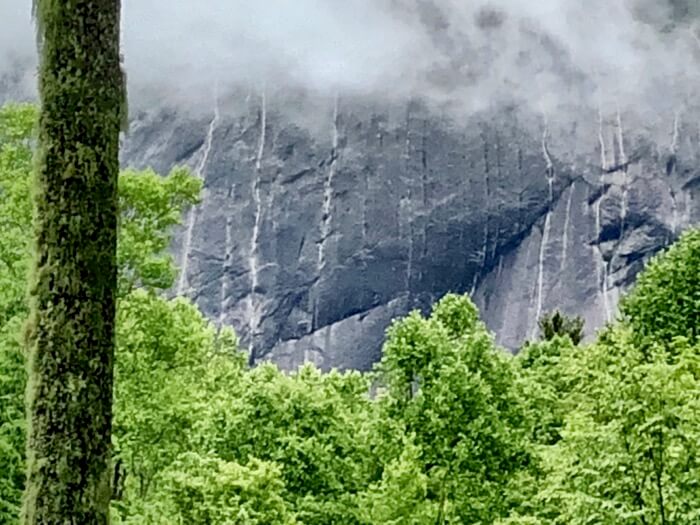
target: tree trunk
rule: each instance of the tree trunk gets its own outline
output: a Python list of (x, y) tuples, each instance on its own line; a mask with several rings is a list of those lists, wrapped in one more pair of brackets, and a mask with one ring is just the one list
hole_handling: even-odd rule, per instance
[(28, 472), (22, 517), (24, 525), (109, 524), (110, 480), (110, 455), (116, 283), (117, 193), (119, 134), (124, 108), (124, 80), (120, 65), (119, 42), (120, 0), (34, 0), (40, 52), (39, 89), (41, 103), (36, 170), (36, 251), (30, 289), (31, 313), (26, 332), (29, 358), (28, 413)]

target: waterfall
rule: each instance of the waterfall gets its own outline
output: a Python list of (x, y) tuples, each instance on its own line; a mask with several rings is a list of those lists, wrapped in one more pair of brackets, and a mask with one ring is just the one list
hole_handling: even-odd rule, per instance
[(544, 264), (547, 242), (548, 244), (551, 227), (551, 213), (548, 211), (546, 215), (539, 252), (538, 263), (537, 293), (536, 314), (536, 319), (535, 317), (536, 326), (542, 314), (543, 304), (544, 271)]
[[(413, 191), (409, 181), (407, 188), (407, 196), (402, 198), (400, 202), (401, 210), (405, 212), (405, 219), (408, 231), (406, 236), (408, 241), (408, 256), (405, 279), (405, 290), (410, 294), (411, 283), (414, 261), (414, 242), (413, 219), (415, 214), (413, 208)], [(411, 156), (410, 119), (410, 108), (407, 108), (406, 115), (406, 128), (405, 151), (404, 150), (405, 162), (404, 171), (408, 176), (409, 170), (409, 164)], [(366, 225), (366, 218), (362, 223)]]
[[(232, 239), (233, 233), (233, 219), (231, 216), (227, 216), (226, 220), (225, 239), (225, 255), (220, 293), (219, 325), (223, 326), (225, 322), (225, 318), (228, 304), (228, 295), (229, 275), (228, 275), (233, 257), (233, 243)], [(232, 198), (233, 187), (228, 197)]]
[(333, 193), (333, 182), (336, 172), (336, 164), (338, 156), (339, 137), (338, 120), (338, 115), (339, 103), (337, 95), (335, 99), (333, 118), (332, 146), (330, 163), (327, 176), (324, 183), (324, 189), (322, 209), (321, 234), (317, 255), (317, 269), (320, 274), (326, 264), (325, 255), (326, 242), (331, 233), (332, 223)]
[(261, 170), (266, 138), (267, 116), (266, 94), (264, 88), (261, 95), (260, 126), (259, 142), (255, 162), (255, 170), (253, 178), (251, 191), (255, 208), (254, 226), (251, 238), (248, 260), (251, 284), (248, 299), (248, 324), (250, 339), (251, 362), (254, 358), (255, 340), (260, 326), (260, 313), (256, 298), (259, 282), (259, 270), (258, 249), (262, 216), (261, 180)]
[(549, 133), (547, 120), (545, 118), (544, 128), (542, 138), (542, 149), (543, 155), (546, 165), (546, 175), (548, 186), (548, 201), (539, 252), (538, 261), (537, 287), (536, 302), (536, 310), (534, 330), (535, 334), (537, 329), (538, 324), (543, 312), (544, 290), (544, 281), (545, 279), (544, 268), (546, 249), (549, 239), (551, 228), (551, 219), (554, 197), (553, 193), (554, 173), (554, 166), (548, 148), (547, 144)]
[(600, 241), (602, 232), (601, 217), (601, 207), (603, 199), (602, 193), (595, 205), (595, 224), (597, 248), (598, 253), (597, 276), (602, 296), (606, 321), (611, 321), (611, 315), (608, 292), (608, 280), (609, 272), (608, 265), (603, 256)]
[(402, 197), (399, 202), (399, 226), (401, 230), (401, 238), (406, 240), (408, 246), (407, 261), (407, 265), (405, 275), (405, 290), (409, 293), (413, 268), (414, 248), (413, 234), (411, 220), (411, 203), (410, 198)]
[(618, 148), (620, 157), (617, 165), (621, 166), (623, 175), (621, 200), (620, 207), (620, 241), (624, 235), (625, 222), (627, 214), (628, 196), (628, 166), (629, 160), (625, 152), (624, 141), (624, 132), (620, 110), (617, 108), (617, 134)]
[[(679, 133), (679, 123), (680, 115), (677, 110), (674, 115), (672, 135), (672, 138), (670, 146), (670, 151), (672, 158), (669, 162), (673, 162), (675, 168), (675, 159), (678, 149)], [(679, 226), (678, 205), (676, 194), (671, 181), (669, 179), (669, 190), (672, 203), (672, 221), (671, 228), (674, 236), (677, 234)]]
[[(611, 320), (610, 304), (608, 290), (608, 284), (609, 271), (608, 264), (605, 260), (602, 250), (601, 243), (602, 230), (601, 209), (605, 193), (601, 193), (594, 206), (595, 228), (595, 233), (594, 250), (597, 255), (596, 260), (596, 274), (599, 292), (602, 297), (606, 322)], [(608, 161), (603, 131), (603, 120), (602, 111), (599, 106), (598, 113), (598, 137), (601, 153), (601, 174), (607, 173), (610, 168), (610, 164)]]
[[(339, 111), (339, 98), (336, 94), (334, 105), (333, 114), (331, 145), (331, 156), (327, 174), (324, 182), (322, 212), (320, 228), (320, 237), (317, 248), (317, 257), (316, 268), (319, 279), (326, 265), (326, 243), (331, 234), (332, 226), (333, 195), (334, 191), (333, 184), (336, 172), (336, 166), (338, 157), (339, 137), (339, 129), (338, 125)], [(317, 304), (318, 300), (315, 291), (313, 297), (312, 328), (315, 329), (318, 325), (318, 309)], [(365, 229), (366, 219), (363, 222), (363, 236), (366, 235)], [(363, 210), (363, 218), (365, 211), (367, 210)]]
[(567, 257), (568, 239), (568, 232), (570, 225), (570, 219), (573, 197), (575, 190), (575, 182), (573, 182), (571, 186), (565, 210), (565, 218), (563, 226), (562, 243), (562, 249), (560, 267), (560, 271), (564, 269), (565, 263)]
[[(180, 263), (180, 272), (177, 289), (177, 295), (180, 296), (187, 293), (188, 279), (188, 265), (190, 257), (193, 235), (198, 207), (195, 205), (190, 208), (187, 215), (186, 224)], [(205, 170), (207, 166), (212, 148), (213, 139), (220, 116), (218, 101), (218, 93), (216, 93), (214, 111), (213, 117), (209, 125), (200, 160), (195, 169), (194, 173), (199, 179), (204, 180), (205, 176)]]

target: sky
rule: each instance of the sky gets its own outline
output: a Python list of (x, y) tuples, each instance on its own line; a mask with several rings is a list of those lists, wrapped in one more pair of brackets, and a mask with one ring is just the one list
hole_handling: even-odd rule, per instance
[[(156, 94), (160, 100), (195, 103), (217, 86), (222, 90), (242, 85), (290, 86), (329, 96), (340, 93), (387, 97), (419, 97), (474, 109), (508, 98), (542, 111), (583, 99), (632, 107), (642, 104), (676, 104), (689, 97), (700, 83), (700, 41), (696, 25), (690, 20), (670, 26), (671, 9), (664, 3), (683, 0), (396, 0), (123, 0), (122, 43), (131, 96), (136, 99)], [(31, 0), (0, 0), (0, 76), (23, 66), (23, 86), (31, 90), (34, 83), (35, 41), (30, 12)]]

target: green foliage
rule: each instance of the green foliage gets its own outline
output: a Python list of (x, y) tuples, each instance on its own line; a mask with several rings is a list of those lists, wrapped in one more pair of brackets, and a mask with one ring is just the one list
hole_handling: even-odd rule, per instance
[(26, 311), (25, 298), (25, 287), (31, 238), (27, 233), (31, 223), (30, 176), (32, 157), (30, 140), (36, 119), (36, 109), (30, 105), (13, 105), (0, 107), (0, 474), (0, 523), (6, 523), (18, 515), (24, 478), (24, 440), (25, 428), (23, 395), (26, 382), (23, 353), (19, 335)]
[(211, 383), (211, 393), (202, 398), (199, 413), (203, 415), (198, 450), (210, 450), (226, 461), (244, 464), (254, 458), (279, 465), (285, 488), (285, 499), (296, 514), (300, 522), (306, 524), (355, 523), (349, 516), (355, 511), (352, 493), (361, 491), (377, 471), (377, 459), (371, 448), (373, 413), (367, 393), (369, 389), (368, 379), (356, 372), (324, 374), (308, 364), (292, 374), (284, 374), (272, 365), (262, 365), (241, 375), (222, 390), (220, 380)]
[(556, 310), (555, 312), (543, 315), (538, 322), (540, 330), (540, 337), (544, 340), (550, 341), (557, 336), (569, 336), (574, 345), (578, 345), (583, 339), (584, 319), (578, 316), (571, 318)]
[(277, 465), (252, 459), (246, 467), (232, 462), (226, 462), (217, 457), (202, 457), (194, 453), (188, 453), (179, 458), (170, 471), (165, 474), (166, 498), (175, 510), (175, 516), (183, 523), (203, 523), (254, 525), (293, 525), (297, 522), (289, 510), (281, 496), (284, 490), (280, 469)]
[(180, 223), (183, 209), (197, 203), (202, 184), (201, 180), (191, 176), (187, 168), (174, 168), (165, 179), (151, 170), (135, 171), (130, 169), (121, 173), (119, 183), (120, 212), (121, 216), (118, 259), (120, 272), (119, 293), (123, 297), (136, 287), (157, 290), (162, 290), (171, 288), (177, 273), (172, 257), (168, 251), (170, 244), (173, 227)]
[(389, 330), (379, 369), (388, 389), (384, 397), (388, 417), (402, 421), (408, 433), (415, 436), (415, 444), (419, 449), (423, 470), (428, 476), (428, 499), (437, 503), (436, 523), (460, 521), (464, 523), (490, 522), (503, 515), (511, 504), (509, 500), (509, 486), (514, 474), (527, 467), (529, 456), (525, 412), (512, 367), (504, 353), (495, 347), (492, 337), (478, 317), (476, 309), (467, 296), (448, 295), (435, 305), (431, 317), (425, 320), (416, 312), (397, 322)]
[[(697, 340), (698, 231), (691, 232), (647, 266), (635, 290), (623, 302), (623, 320), (600, 333), (594, 344), (580, 344), (580, 323), (555, 313), (542, 320), (543, 340), (528, 344), (515, 358), (497, 347), (469, 298), (450, 294), (436, 304), (428, 317), (414, 312), (392, 324), (376, 372), (322, 372), (309, 364), (287, 374), (268, 362), (251, 370), (231, 328), (216, 328), (188, 300), (163, 297), (176, 275), (168, 250), (171, 231), (185, 208), (196, 201), (201, 184), (179, 169), (168, 177), (160, 178), (152, 172), (125, 172), (121, 178), (120, 288), (117, 331), (112, 520), (118, 524), (415, 525), (457, 524), (538, 525), (680, 525), (700, 523), (700, 344)], [(26, 310), (22, 282), (26, 269), (27, 179), (34, 114), (30, 106), (0, 111), (0, 189), (9, 199), (0, 199), (0, 240), (8, 262), (0, 295), (0, 479), (0, 523), (15, 522), (23, 479), (24, 433), (22, 394), (25, 382), (18, 332)]]
[[(31, 246), (31, 202), (32, 136), (37, 116), (36, 108), (31, 105), (11, 105), (0, 108), (0, 227), (0, 449), (7, 452), (0, 455), (0, 524), (16, 515), (24, 482), (25, 423), (24, 418), (24, 393), (26, 382), (24, 359), (19, 333), (28, 310), (25, 293)], [(151, 172), (126, 172), (120, 180), (121, 202), (121, 228), (125, 232), (120, 241), (118, 256), (121, 265), (120, 280), (121, 296), (126, 295), (136, 285), (155, 291), (168, 288), (174, 279), (174, 265), (167, 251), (173, 226), (185, 207), (196, 201), (201, 183), (182, 169), (176, 169), (167, 177), (159, 177)]]
[[(372, 484), (360, 500), (359, 511), (362, 523), (377, 525), (433, 525), (440, 512), (437, 502), (428, 499), (429, 477), (425, 474), (421, 459), (421, 449), (415, 445), (411, 437), (407, 437), (402, 445), (403, 449), (399, 457), (388, 462), (384, 468), (381, 481)], [(449, 507), (446, 512), (451, 513)]]
[[(119, 311), (114, 433), (116, 476), (114, 516), (118, 523), (264, 523), (274, 515), (283, 516), (285, 511), (281, 497), (277, 493), (265, 494), (262, 487), (273, 488), (279, 476), (273, 465), (258, 464), (249, 468), (221, 460), (213, 455), (203, 456), (188, 451), (198, 449), (206, 420), (202, 410), (215, 385), (235, 385), (242, 372), (244, 359), (237, 349), (237, 341), (229, 330), (217, 331), (192, 304), (183, 299), (168, 300), (144, 290), (136, 290), (122, 300)], [(239, 507), (227, 507), (239, 501), (235, 498), (244, 499)], [(292, 523), (272, 520), (268, 523)]]
[(634, 289), (622, 302), (621, 308), (625, 321), (633, 331), (635, 341), (644, 346), (651, 344), (655, 341), (669, 343), (677, 336), (684, 336), (693, 341), (700, 336), (700, 229), (694, 229), (687, 232), (681, 236), (680, 240), (663, 253), (653, 258), (639, 277)]
[(30, 199), (32, 154), (30, 141), (36, 120), (36, 108), (31, 105), (11, 105), (0, 107), (0, 328), (17, 316), (23, 316), (26, 311), (24, 300), (28, 267), (28, 255), (31, 245), (31, 237), (27, 234), (31, 227), (32, 208)]
[(18, 514), (24, 480), (24, 458), (25, 428), (23, 394), (25, 385), (24, 359), (18, 335), (22, 324), (17, 318), (0, 327), (0, 523), (11, 523)]
[(637, 287), (623, 302), (623, 322), (602, 332), (595, 343), (586, 347), (574, 347), (568, 339), (556, 338), (527, 346), (517, 360), (528, 396), (531, 417), (535, 422), (533, 440), (538, 443), (541, 469), (536, 478), (537, 488), (531, 496), (527, 512), (516, 512), (504, 523), (603, 524), (689, 524), (698, 522), (700, 506), (698, 448), (700, 425), (700, 346), (697, 341), (698, 319), (695, 315), (700, 283), (698, 279), (698, 234), (697, 230), (685, 234), (677, 244), (651, 262), (639, 278)]
[(698, 444), (700, 437), (700, 347), (690, 345), (685, 339), (676, 339), (673, 344), (677, 359), (672, 365), (667, 361), (663, 348), (657, 347), (647, 353), (636, 347), (628, 331), (620, 329), (608, 333), (602, 340), (585, 351), (575, 353), (567, 364), (567, 373), (577, 379), (567, 404), (571, 409), (567, 417), (562, 439), (555, 448), (548, 451), (551, 472), (547, 494), (557, 502), (557, 523), (577, 524), (660, 523), (688, 524), (697, 523), (700, 513)]
[(515, 364), (519, 373), (520, 383), (523, 394), (523, 399), (528, 411), (528, 416), (532, 432), (531, 438), (535, 444), (554, 445), (561, 437), (561, 430), (568, 407), (563, 406), (562, 400), (571, 389), (570, 381), (562, 362), (575, 350), (575, 346), (568, 336), (556, 336), (552, 339), (528, 344), (515, 359)]
[(115, 488), (124, 499), (135, 493), (143, 499), (154, 488), (159, 474), (181, 453), (187, 450), (190, 443), (187, 430), (195, 424), (198, 416), (196, 404), (196, 379), (207, 363), (207, 352), (212, 352), (215, 346), (216, 334), (197, 309), (185, 300), (179, 299), (170, 301), (143, 290), (136, 290), (120, 302), (117, 339), (118, 345), (115, 386), (114, 453), (115, 461), (119, 466), (120, 485)]
[(117, 522), (132, 523), (278, 523), (356, 523), (357, 499), (353, 493), (362, 491), (378, 474), (378, 459), (371, 449), (373, 421), (367, 379), (357, 372), (324, 374), (309, 365), (288, 376), (269, 364), (248, 371), (231, 330), (216, 331), (193, 306), (180, 299), (169, 301), (139, 289), (123, 300), (120, 309), (116, 393), (115, 447), (119, 481), (113, 506)]

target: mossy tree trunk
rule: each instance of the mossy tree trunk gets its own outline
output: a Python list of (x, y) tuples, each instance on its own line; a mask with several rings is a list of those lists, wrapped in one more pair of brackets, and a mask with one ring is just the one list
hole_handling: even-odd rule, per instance
[(119, 136), (124, 107), (124, 80), (120, 65), (119, 40), (120, 0), (34, 0), (40, 56), (39, 89), (41, 103), (36, 170), (36, 251), (30, 292), (31, 313), (26, 332), (29, 358), (28, 413), (28, 473), (22, 519), (25, 525), (109, 524), (112, 394), (116, 284), (117, 189)]

